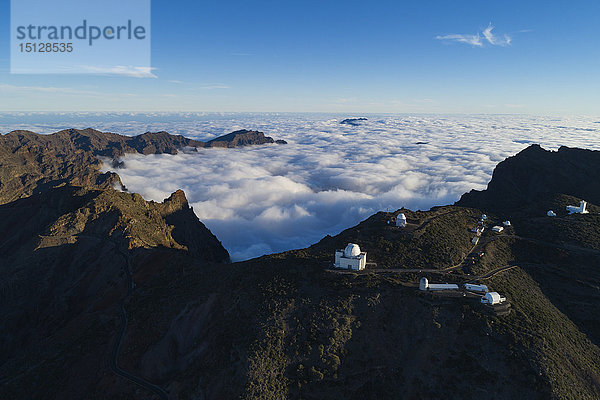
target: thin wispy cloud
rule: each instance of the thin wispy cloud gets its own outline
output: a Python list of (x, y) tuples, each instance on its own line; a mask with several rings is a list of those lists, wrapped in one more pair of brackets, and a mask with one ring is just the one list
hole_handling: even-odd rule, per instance
[(64, 94), (82, 96), (95, 96), (102, 94), (97, 92), (86, 90), (82, 90), (70, 88), (61, 87), (41, 86), (23, 86), (6, 84), (0, 83), (0, 89), (4, 94), (9, 93), (18, 93), (22, 94), (27, 93), (37, 93), (60, 94)]
[(510, 45), (511, 41), (512, 41), (511, 37), (506, 34), (503, 35), (503, 37), (499, 37), (495, 36), (492, 32), (494, 28), (491, 23), (490, 23), (486, 29), (484, 29), (483, 34), (485, 38), (489, 43), (493, 45), (504, 46)]
[(156, 68), (148, 67), (126, 66), (120, 66), (102, 67), (85, 65), (81, 65), (76, 67), (77, 68), (90, 73), (104, 75), (119, 75), (137, 78), (159, 78), (152, 72)]
[(224, 89), (229, 89), (230, 87), (230, 86), (223, 84), (207, 84), (209, 85), (204, 85), (199, 88), (205, 90)]
[(439, 40), (454, 41), (469, 44), (473, 46), (479, 47), (483, 46), (480, 35), (478, 34), (474, 35), (468, 34), (451, 34), (447, 35), (439, 35), (435, 38)]
[(475, 47), (483, 47), (485, 43), (494, 46), (507, 46), (511, 44), (512, 38), (507, 33), (500, 36), (495, 35), (493, 31), (494, 27), (490, 22), (485, 29), (475, 34), (454, 34), (440, 35), (436, 36), (436, 40), (451, 41), (468, 44)]

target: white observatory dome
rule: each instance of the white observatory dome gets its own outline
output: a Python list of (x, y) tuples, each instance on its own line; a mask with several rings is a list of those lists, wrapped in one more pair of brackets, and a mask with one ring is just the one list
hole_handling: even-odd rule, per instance
[(354, 257), (359, 256), (361, 252), (360, 248), (357, 244), (349, 243), (346, 247), (344, 251), (344, 256), (347, 257)]
[(405, 227), (407, 222), (406, 217), (403, 213), (399, 213), (396, 219), (396, 226), (401, 227)]

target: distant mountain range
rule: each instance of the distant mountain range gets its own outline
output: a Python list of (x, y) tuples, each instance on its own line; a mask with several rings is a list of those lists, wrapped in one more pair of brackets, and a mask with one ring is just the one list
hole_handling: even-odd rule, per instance
[[(87, 129), (62, 131), (50, 136), (17, 130), (0, 138), (0, 292), (2, 319), (0, 345), (0, 397), (4, 399), (154, 399), (340, 399), (420, 399), (443, 398), (478, 399), (600, 399), (600, 200), (598, 184), (600, 152), (563, 148), (553, 153), (534, 145), (498, 165), (486, 191), (466, 193), (457, 204), (416, 211), (380, 212), (333, 237), (328, 236), (310, 247), (231, 264), (227, 250), (193, 213), (182, 190), (159, 203), (144, 200), (140, 195), (124, 191), (117, 173), (100, 173), (101, 156), (118, 163), (124, 153), (174, 153), (185, 147), (232, 147), (276, 142), (257, 131), (238, 131), (205, 143), (162, 132), (129, 137)], [(473, 296), (418, 291), (418, 281), (423, 276), (434, 282), (481, 282), (509, 298), (510, 314), (499, 316)], [(357, 242), (368, 255), (369, 269), (359, 273), (330, 270), (335, 250)], [(486, 230), (476, 246), (471, 242), (482, 213), (487, 213), (487, 228), (509, 219), (512, 224), (499, 234)], [(564, 206), (588, 200), (590, 213), (567, 215)], [(407, 228), (396, 228), (393, 221), (400, 212), (407, 217)], [(549, 208), (559, 215), (545, 216)]]
[(84, 130), (71, 129), (65, 130), (49, 135), (41, 135), (28, 131), (14, 131), (0, 137), (0, 202), (5, 203), (60, 184), (70, 184), (103, 189), (117, 185), (122, 185), (118, 176), (112, 173), (101, 174), (98, 168), (101, 162), (98, 157), (109, 157), (118, 166), (120, 157), (128, 153), (153, 154), (177, 154), (178, 150), (187, 147), (197, 148), (208, 147), (234, 147), (274, 143), (285, 144), (283, 140), (275, 140), (257, 131), (241, 130), (204, 142), (189, 139), (179, 135), (172, 135), (166, 132), (149, 132), (132, 137), (111, 133), (106, 133), (89, 128)]

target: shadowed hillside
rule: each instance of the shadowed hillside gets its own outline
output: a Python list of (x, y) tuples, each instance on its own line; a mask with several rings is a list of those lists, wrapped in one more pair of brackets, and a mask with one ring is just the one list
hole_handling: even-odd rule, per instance
[(506, 213), (517, 213), (523, 211), (529, 213), (536, 212), (542, 215), (552, 206), (563, 206), (553, 211), (563, 212), (566, 204), (555, 201), (557, 195), (566, 195), (581, 198), (595, 204), (600, 204), (600, 151), (596, 151), (564, 147), (560, 147), (557, 151), (548, 151), (543, 149), (538, 145), (532, 145), (516, 155), (508, 158), (497, 165), (493, 173), (492, 179), (485, 191), (472, 191), (463, 195), (456, 205), (471, 207)]

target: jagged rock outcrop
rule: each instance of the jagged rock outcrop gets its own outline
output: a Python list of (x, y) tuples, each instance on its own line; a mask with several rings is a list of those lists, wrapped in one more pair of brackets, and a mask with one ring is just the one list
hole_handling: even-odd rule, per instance
[(164, 200), (162, 204), (158, 204), (160, 212), (166, 223), (175, 227), (172, 233), (173, 238), (179, 243), (185, 246), (189, 254), (196, 258), (224, 262), (229, 262), (229, 254), (223, 247), (221, 243), (205, 226), (197, 217), (190, 206), (183, 190), (177, 190), (168, 198)]

